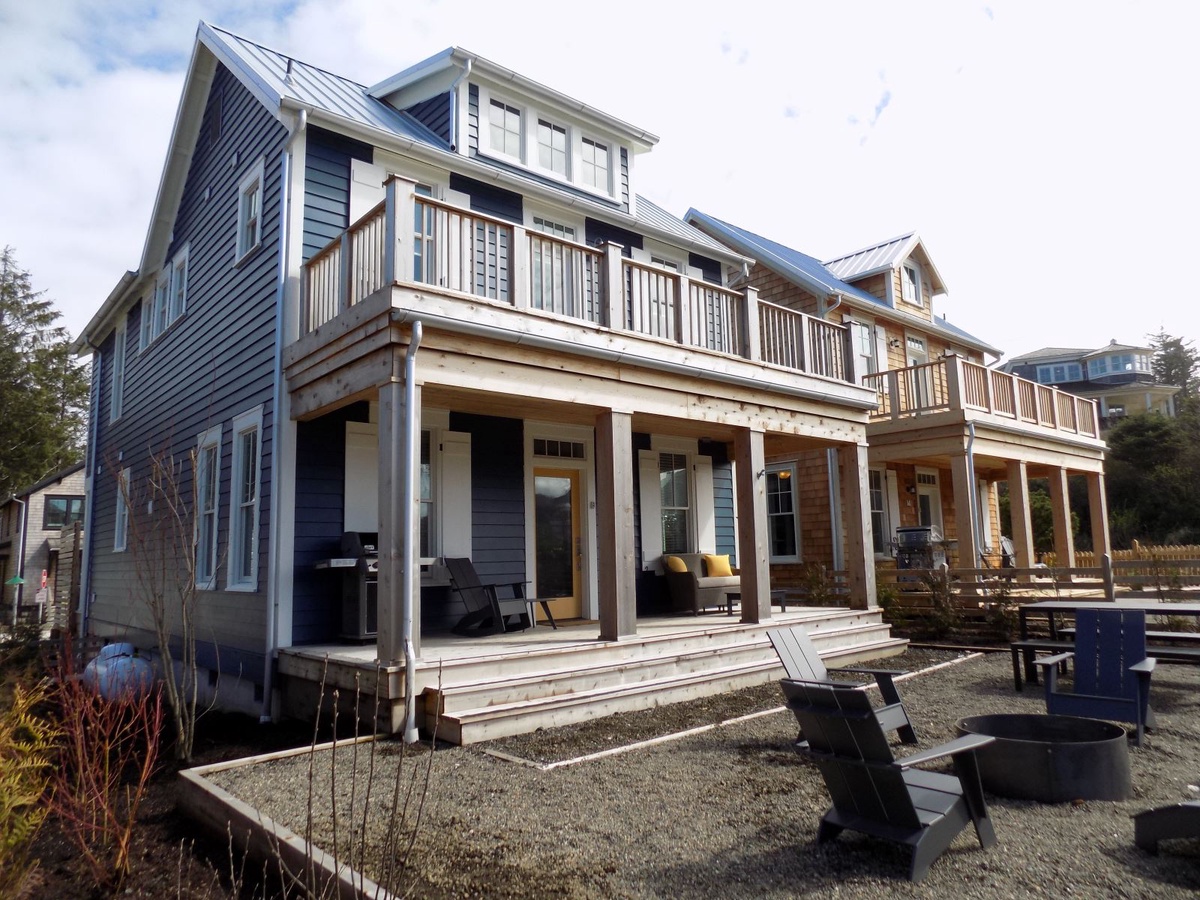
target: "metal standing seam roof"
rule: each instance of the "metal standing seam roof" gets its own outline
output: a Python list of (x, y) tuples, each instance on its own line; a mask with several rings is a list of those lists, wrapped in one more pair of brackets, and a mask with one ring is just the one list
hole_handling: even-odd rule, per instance
[(683, 242), (726, 257), (731, 255), (730, 248), (687, 222), (674, 216), (643, 196), (638, 194), (635, 220), (640, 224), (675, 235)]
[(915, 231), (824, 262), (825, 266), (838, 277), (844, 280), (849, 280), (869, 274), (892, 269), (899, 262), (910, 254), (917, 237)]

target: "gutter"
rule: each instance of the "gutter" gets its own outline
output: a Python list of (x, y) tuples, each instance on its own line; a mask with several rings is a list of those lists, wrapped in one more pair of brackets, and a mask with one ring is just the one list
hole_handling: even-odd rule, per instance
[(267, 617), (264, 656), (263, 695), (260, 723), (273, 721), (272, 699), (280, 587), (279, 555), (281, 520), (278, 499), (279, 495), (280, 469), (278, 462), (281, 430), (280, 411), (283, 404), (283, 369), (284, 321), (287, 277), (290, 265), (290, 246), (289, 213), (291, 206), (291, 160), (296, 140), (307, 130), (307, 112), (303, 108), (285, 142), (281, 158), (280, 247), (276, 294), (275, 325), (275, 344), (273, 366), (274, 386), (272, 404), (272, 458), (270, 492), (272, 506), (268, 550), (267, 601)]

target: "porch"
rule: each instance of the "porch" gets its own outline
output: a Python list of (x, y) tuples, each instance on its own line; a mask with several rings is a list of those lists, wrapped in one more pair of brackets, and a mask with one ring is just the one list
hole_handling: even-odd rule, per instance
[[(437, 737), (453, 743), (465, 744), (713, 694), (772, 680), (780, 676), (779, 660), (764, 633), (769, 628), (803, 623), (830, 667), (902, 653), (908, 641), (892, 637), (879, 611), (810, 606), (779, 613), (758, 624), (721, 612), (707, 615), (639, 618), (636, 634), (618, 641), (602, 640), (599, 623), (590, 622), (553, 629), (541, 624), (527, 631), (477, 638), (445, 634), (424, 634), (415, 685), (419, 726), (429, 732), (437, 715)], [(285, 648), (278, 653), (284, 713), (310, 718), (317, 707), (322, 681), (329, 696), (336, 687), (343, 713), (354, 714), (353, 692), (362, 692), (360, 711), (374, 709), (378, 690), (378, 727), (391, 734), (404, 726), (404, 666), (378, 664), (376, 646), (320, 645)]]

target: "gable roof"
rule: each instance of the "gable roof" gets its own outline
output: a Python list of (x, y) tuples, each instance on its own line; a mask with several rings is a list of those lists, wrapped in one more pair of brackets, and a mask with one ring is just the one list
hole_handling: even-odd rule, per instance
[(920, 249), (922, 258), (922, 269), (928, 275), (933, 294), (946, 293), (946, 287), (931, 258), (916, 232), (911, 232), (826, 261), (824, 265), (838, 277), (846, 281), (853, 281), (875, 274), (893, 270)]
[(1000, 356), (1000, 351), (949, 322), (943, 317), (927, 321), (904, 311), (896, 309), (877, 297), (837, 277), (827, 265), (806, 254), (692, 208), (684, 216), (685, 221), (707, 233), (820, 297), (847, 299), (859, 306), (886, 312), (887, 316), (899, 322), (940, 334), (953, 341), (996, 356)]
[(47, 487), (64, 480), (84, 468), (83, 460), (52, 474), (32, 485), (13, 492), (11, 498), (25, 498), (42, 490)]

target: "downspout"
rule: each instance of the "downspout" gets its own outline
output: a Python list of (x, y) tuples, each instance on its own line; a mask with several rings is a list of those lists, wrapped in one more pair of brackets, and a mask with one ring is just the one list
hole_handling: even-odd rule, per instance
[(13, 495), (12, 501), (21, 505), (21, 512), (19, 530), (19, 540), (17, 577), (21, 579), (15, 587), (12, 614), (12, 626), (16, 628), (19, 608), (23, 592), (23, 581), (25, 561), (26, 529), (26, 520), (27, 506), (26, 501), (20, 499)]
[(835, 293), (832, 300), (826, 308), (824, 315), (826, 317), (842, 305), (844, 299), (843, 295), (839, 293)]
[[(80, 585), (77, 633), (80, 637), (87, 636), (91, 594), (90, 589), (95, 497), (99, 408), (99, 393), (97, 389), (95, 410), (89, 404), (89, 437), (85, 459), (87, 466), (85, 477), (84, 537), (82, 552)], [(93, 366), (93, 379), (100, 370), (100, 366)], [(99, 360), (99, 349), (93, 351)]]
[(403, 739), (405, 743), (415, 743), (419, 737), (415, 722), (415, 700), (414, 683), (416, 671), (416, 661), (413, 640), (414, 576), (410, 566), (417, 555), (413, 540), (415, 527), (414, 498), (418, 489), (417, 476), (420, 460), (420, 433), (416, 400), (415, 374), (416, 356), (422, 338), (423, 326), (419, 319), (413, 322), (405, 360), (405, 441), (403, 509), (401, 543), (404, 577), (401, 591), (402, 605), (401, 629), (405, 668), (405, 729)]
[(272, 460), (270, 481), (271, 515), (267, 583), (268, 589), (263, 681), (263, 697), (259, 723), (267, 723), (273, 720), (272, 708), (273, 676), (280, 588), (278, 558), (280, 550), (281, 517), (278, 500), (281, 475), (278, 462), (281, 432), (280, 413), (283, 403), (282, 355), (284, 339), (284, 319), (286, 300), (286, 285), (290, 264), (291, 161), (295, 142), (307, 127), (307, 111), (301, 108), (296, 122), (286, 140), (281, 159), (280, 249), (275, 316), (275, 342), (273, 366), (274, 386), (272, 404)]
[(458, 88), (462, 81), (468, 77), (471, 71), (473, 60), (469, 57), (464, 63), (462, 72), (458, 75), (450, 87), (450, 121), (449, 148), (451, 152), (457, 152), (458, 134)]

